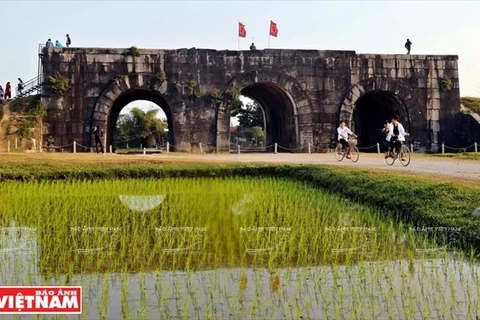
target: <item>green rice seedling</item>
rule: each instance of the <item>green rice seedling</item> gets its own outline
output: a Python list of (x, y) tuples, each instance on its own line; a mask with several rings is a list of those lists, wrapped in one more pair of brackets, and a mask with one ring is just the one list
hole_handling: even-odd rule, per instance
[[(143, 293), (153, 284), (158, 308), (163, 318), (201, 316), (220, 318), (226, 315), (219, 302), (252, 318), (263, 318), (279, 309), (286, 316), (318, 317), (319, 312), (327, 317), (368, 317), (384, 314), (394, 317), (398, 313), (414, 317), (417, 311), (416, 300), (425, 301), (426, 305), (442, 304), (445, 312), (454, 300), (440, 296), (428, 301), (428, 292), (441, 291), (445, 282), (450, 298), (458, 287), (467, 288), (472, 278), (465, 263), (453, 271), (445, 266), (433, 270), (415, 262), (421, 258), (441, 257), (447, 261), (454, 259), (447, 253), (448, 246), (438, 251), (438, 244), (448, 244), (449, 239), (440, 234), (436, 238), (424, 232), (410, 231), (411, 227), (386, 218), (384, 212), (315, 189), (306, 184), (274, 178), (204, 178), (186, 179), (171, 178), (159, 180), (152, 179), (25, 183), (0, 183), (0, 190), (2, 194), (0, 227), (9, 227), (13, 220), (17, 226), (36, 228), (39, 253), (39, 272), (13, 259), (0, 261), (1, 271), (13, 268), (14, 276), (10, 278), (2, 276), (1, 281), (25, 281), (40, 275), (44, 281), (64, 275), (72, 279), (77, 275), (100, 275), (104, 280), (98, 313), (103, 317), (109, 316), (108, 276), (121, 273), (122, 317), (148, 317), (148, 298), (141, 294), (139, 305), (128, 305), (129, 288), (138, 286)], [(221, 270), (229, 270), (233, 268), (247, 268), (250, 281), (243, 283), (241, 274), (231, 288), (225, 285)], [(416, 277), (427, 279), (418, 292), (413, 287)], [(148, 283), (146, 274), (155, 273), (155, 284)], [(5, 242), (0, 240), (0, 250), (7, 248)], [(69, 284), (83, 283), (78, 279), (70, 280)], [(279, 284), (273, 284), (274, 275), (278, 275)], [(266, 279), (264, 270), (272, 271)], [(185, 273), (169, 274), (172, 270)], [(206, 276), (201, 273), (216, 270)], [(359, 297), (352, 303), (349, 297)], [(400, 267), (404, 263), (413, 267)]]

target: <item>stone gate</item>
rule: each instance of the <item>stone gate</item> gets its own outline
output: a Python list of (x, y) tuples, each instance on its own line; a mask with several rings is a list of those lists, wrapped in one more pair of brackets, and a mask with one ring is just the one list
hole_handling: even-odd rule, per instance
[[(267, 144), (277, 143), (286, 150), (300, 150), (310, 143), (324, 149), (336, 136), (336, 129), (340, 119), (346, 120), (347, 124), (360, 135), (358, 144), (365, 147), (376, 143), (383, 122), (397, 113), (417, 145), (429, 149), (443, 142), (449, 145), (455, 145), (456, 136), (454, 116), (460, 111), (460, 104), (457, 56), (357, 54), (353, 51), (290, 50), (272, 49), (248, 51), (220, 51), (196, 48), (172, 50), (85, 48), (44, 48), (42, 65), (44, 80), (57, 73), (70, 80), (69, 90), (60, 95), (55, 95), (47, 88), (42, 93), (48, 112), (44, 136), (53, 135), (58, 146), (75, 142), (88, 146), (93, 144), (92, 130), (98, 125), (105, 129), (107, 146), (115, 137), (115, 124), (120, 111), (128, 103), (137, 100), (148, 100), (160, 106), (167, 116), (169, 128), (169, 142), (179, 151), (193, 151), (200, 142), (206, 152), (229, 152), (230, 103), (229, 93), (239, 89), (243, 95), (254, 99), (261, 105), (265, 116)], [(194, 89), (185, 85), (192, 79), (198, 84)]]

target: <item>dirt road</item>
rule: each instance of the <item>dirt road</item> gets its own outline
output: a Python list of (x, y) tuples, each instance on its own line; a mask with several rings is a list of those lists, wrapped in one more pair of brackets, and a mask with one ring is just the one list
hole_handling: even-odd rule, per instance
[(400, 163), (396, 161), (393, 166), (388, 166), (384, 159), (383, 154), (360, 154), (360, 158), (358, 162), (354, 163), (348, 159), (338, 162), (335, 158), (333, 153), (315, 154), (232, 154), (229, 155), (201, 154), (196, 155), (184, 154), (165, 153), (153, 156), (170, 160), (193, 161), (222, 162), (249, 163), (275, 163), (296, 164), (349, 166), (363, 168), (369, 168), (416, 173), (431, 175), (444, 176), (476, 180), (480, 180), (480, 161), (475, 161), (435, 158), (423, 155), (413, 155), (410, 163), (407, 167), (403, 167)]

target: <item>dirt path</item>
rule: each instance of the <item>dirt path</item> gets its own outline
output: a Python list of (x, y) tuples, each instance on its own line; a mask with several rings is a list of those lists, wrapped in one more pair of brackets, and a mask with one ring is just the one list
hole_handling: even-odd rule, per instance
[(4, 113), (4, 115), (0, 123), (0, 152), (6, 152), (7, 150), (7, 139), (6, 141), (7, 135), (7, 130), (11, 115), (9, 107), (9, 102), (4, 101), (2, 105)]
[(152, 156), (165, 159), (189, 161), (208, 162), (225, 162), (248, 163), (274, 163), (320, 165), (350, 166), (354, 167), (379, 169), (383, 171), (401, 171), (414, 174), (419, 173), (426, 175), (442, 176), (460, 178), (480, 181), (480, 161), (475, 161), (433, 158), (423, 155), (413, 155), (410, 163), (407, 167), (403, 167), (400, 163), (396, 161), (393, 166), (388, 166), (384, 159), (383, 154), (360, 154), (360, 158), (358, 162), (354, 163), (348, 159), (338, 162), (335, 158), (333, 153), (315, 154), (246, 154), (216, 155), (212, 154), (200, 155), (189, 155), (175, 154), (171, 153)]

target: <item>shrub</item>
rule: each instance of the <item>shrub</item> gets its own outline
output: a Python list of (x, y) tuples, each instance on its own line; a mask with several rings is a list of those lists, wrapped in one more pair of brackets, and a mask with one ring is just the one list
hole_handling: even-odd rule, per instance
[(453, 89), (453, 82), (449, 76), (445, 75), (441, 80), (442, 91), (449, 91)]
[(215, 89), (211, 92), (210, 96), (213, 102), (215, 102), (217, 104), (221, 103), (223, 100), (223, 96), (219, 90), (218, 89)]
[(134, 46), (131, 47), (125, 50), (122, 54), (122, 55), (127, 56), (137, 57), (141, 55), (140, 54), (138, 48)]
[(51, 92), (58, 97), (59, 97), (65, 94), (70, 88), (70, 80), (66, 77), (61, 75), (60, 73), (56, 72), (56, 73), (48, 78), (48, 87)]
[(157, 73), (156, 73), (155, 77), (158, 81), (163, 82), (165, 81), (167, 77), (166, 72), (162, 70), (163, 71), (161, 71)]
[(192, 92), (194, 91), (194, 90), (197, 86), (197, 82), (194, 80), (187, 80), (185, 83), (185, 87)]
[(31, 100), (28, 106), (27, 105), (26, 113), (30, 115), (39, 116), (43, 117), (47, 115), (47, 111), (45, 106), (41, 100), (40, 96), (36, 96), (32, 101)]

